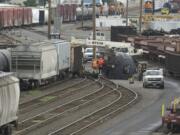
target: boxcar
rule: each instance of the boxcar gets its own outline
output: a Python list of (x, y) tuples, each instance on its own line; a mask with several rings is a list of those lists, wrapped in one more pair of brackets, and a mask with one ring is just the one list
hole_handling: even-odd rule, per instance
[(83, 59), (82, 46), (74, 46), (76, 45), (73, 46), (72, 44), (71, 49), (71, 65), (70, 69), (73, 75), (81, 75), (81, 74), (83, 70)]
[(19, 102), (20, 94), (19, 84), (19, 80), (17, 78), (13, 77), (11, 73), (8, 73), (0, 72), (0, 134), (5, 135), (11, 135), (12, 133), (12, 127), (10, 126), (14, 125), (17, 126), (17, 118), (18, 120), (17, 114)]

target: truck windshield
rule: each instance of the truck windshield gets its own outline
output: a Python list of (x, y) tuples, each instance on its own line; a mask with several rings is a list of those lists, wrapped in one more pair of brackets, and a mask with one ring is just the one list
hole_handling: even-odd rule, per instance
[(162, 74), (158, 71), (149, 71), (145, 73), (147, 74), (145, 75), (160, 75)]

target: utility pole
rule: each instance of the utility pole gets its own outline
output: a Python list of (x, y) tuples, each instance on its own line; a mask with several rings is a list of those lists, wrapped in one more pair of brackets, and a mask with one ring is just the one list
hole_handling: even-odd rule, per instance
[(49, 10), (48, 14), (49, 12), (48, 17), (48, 39), (51, 39), (51, 0), (48, 0), (48, 12)]
[(142, 26), (142, 12), (143, 4), (143, 0), (140, 0), (140, 11), (139, 24), (139, 31), (141, 34)]
[(81, 17), (82, 28), (83, 30), (83, 24), (84, 22), (83, 21), (84, 17), (83, 19), (84, 13), (84, 0), (81, 0), (81, 4), (82, 8), (81, 11), (82, 9), (82, 19)]
[[(93, 40), (96, 40), (96, 0), (93, 0)], [(93, 48), (93, 58), (96, 59), (96, 45), (94, 45)]]
[(126, 3), (126, 26), (128, 26), (128, 12), (129, 4), (129, 0), (127, 0)]
[(152, 2), (153, 6), (153, 11), (152, 12), (154, 13), (152, 13), (154, 16), (155, 8), (155, 0), (152, 0), (153, 4)]

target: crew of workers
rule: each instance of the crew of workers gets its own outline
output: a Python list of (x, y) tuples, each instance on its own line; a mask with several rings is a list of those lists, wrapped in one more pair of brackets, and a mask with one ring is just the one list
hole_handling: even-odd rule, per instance
[(99, 74), (102, 75), (102, 71), (105, 64), (105, 61), (103, 57), (101, 56), (97, 59), (93, 60), (92, 65), (92, 66), (94, 69), (98, 69), (99, 70)]

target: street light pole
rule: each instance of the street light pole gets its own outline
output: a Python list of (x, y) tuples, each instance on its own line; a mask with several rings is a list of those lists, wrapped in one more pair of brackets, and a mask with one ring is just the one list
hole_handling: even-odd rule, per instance
[(51, 34), (50, 36), (51, 32), (51, 0), (48, 0), (48, 12), (49, 10), (48, 15), (48, 39), (51, 39)]
[[(93, 40), (96, 40), (96, 0), (93, 0)], [(93, 58), (96, 59), (96, 47), (94, 44), (93, 49)]]
[(141, 34), (142, 26), (142, 12), (143, 4), (143, 0), (140, 0), (140, 11), (139, 24), (139, 30)]
[(128, 13), (129, 1), (127, 0), (126, 3), (126, 26), (128, 26)]

